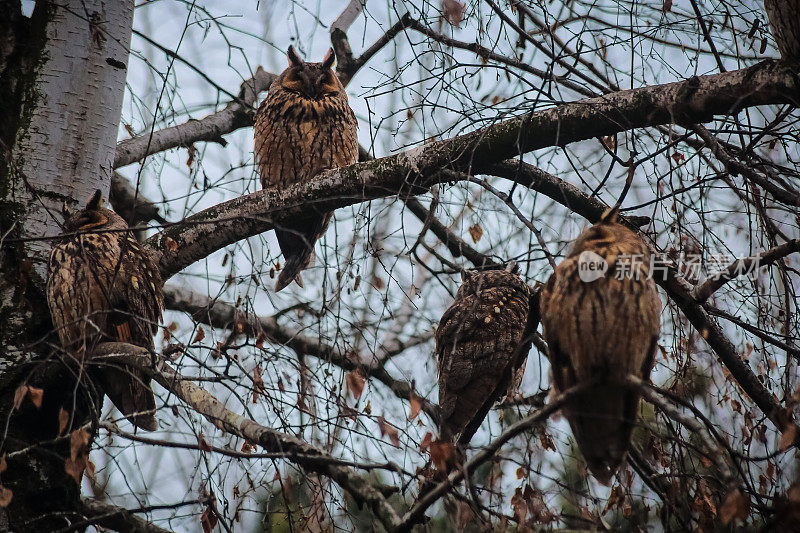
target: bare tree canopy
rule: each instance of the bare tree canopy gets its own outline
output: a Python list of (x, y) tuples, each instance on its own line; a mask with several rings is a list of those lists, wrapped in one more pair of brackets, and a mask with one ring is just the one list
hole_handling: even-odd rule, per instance
[[(799, 12), (797, 0), (563, 1), (504, 0), (179, 2), (71, 0), (59, 2), (0, 0), (0, 481), (0, 531), (274, 531), (783, 530), (800, 529), (800, 298)], [(595, 292), (582, 290), (581, 251), (600, 250), (610, 276), (623, 274), (619, 256), (630, 248), (646, 263), (645, 298), (625, 298), (624, 282)], [(109, 317), (99, 319), (94, 308), (52, 303), (92, 282), (96, 242), (123, 243), (116, 265), (104, 265), (104, 281), (92, 286)], [(109, 373), (152, 385), (155, 399), (117, 411)], [(572, 276), (545, 290), (548, 311), (595, 309), (593, 316), (551, 318), (540, 328), (539, 298), (544, 282), (569, 267)], [(55, 277), (49, 252), (61, 242), (85, 262), (81, 275)], [(300, 240), (302, 250), (279, 294), (274, 287), (287, 262), (273, 230)], [(462, 286), (462, 280), (493, 279), (503, 269), (514, 272), (514, 291)], [(627, 249), (586, 228), (607, 221), (611, 207)], [(282, 84), (284, 68), (308, 64), (317, 77)], [(333, 122), (318, 112), (334, 92), (345, 122)], [(290, 99), (301, 94), (317, 102), (305, 116), (289, 111)], [(121, 266), (128, 246), (148, 268), (148, 275)], [(624, 418), (604, 425), (605, 405), (619, 405)], [(346, 137), (341, 157), (319, 135)], [(84, 209), (91, 197), (92, 215), (65, 220), (64, 211)], [(158, 333), (133, 342), (130, 323)], [(594, 356), (619, 364), (606, 372), (590, 366)], [(62, 336), (77, 323), (90, 344)], [(98, 208), (102, 196), (125, 222)], [(152, 292), (146, 313), (133, 304)], [(47, 298), (64, 316), (52, 321)], [(270, 93), (269, 113), (255, 114)], [(287, 283), (303, 268), (301, 285)]]

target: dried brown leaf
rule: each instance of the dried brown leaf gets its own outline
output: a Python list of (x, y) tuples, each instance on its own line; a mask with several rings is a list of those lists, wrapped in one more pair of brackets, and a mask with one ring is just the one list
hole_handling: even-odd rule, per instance
[(37, 409), (41, 408), (42, 404), (43, 396), (43, 389), (30, 386), (28, 386), (28, 396), (34, 405)]
[(199, 325), (198, 325), (196, 333), (194, 338), (193, 343), (198, 343), (202, 341), (205, 337), (205, 331), (203, 327)]
[(442, 9), (443, 17), (452, 25), (457, 27), (462, 22), (466, 5), (458, 0), (442, 0)]
[(729, 492), (719, 510), (720, 521), (725, 525), (737, 519), (745, 520), (749, 514), (750, 506), (750, 500), (737, 488)]
[(781, 451), (785, 451), (793, 445), (797, 437), (797, 425), (791, 424), (786, 427), (786, 429), (782, 432), (779, 447)]
[(521, 487), (518, 487), (515, 491), (514, 495), (510, 501), (514, 515), (514, 519), (517, 523), (524, 524), (528, 513), (528, 506)]
[(419, 396), (412, 390), (410, 393), (409, 401), (410, 407), (409, 420), (414, 420), (418, 416), (421, 411), (423, 403), (423, 399)]
[(201, 523), (204, 533), (211, 533), (217, 524), (218, 522), (218, 518), (216, 514), (212, 509), (211, 505), (207, 505), (205, 509), (201, 516)]
[(474, 243), (478, 243), (481, 239), (483, 234), (483, 230), (481, 226), (476, 223), (469, 227), (468, 231)]
[(607, 502), (603, 510), (602, 514), (606, 514), (609, 510), (614, 509), (620, 506), (624, 501), (624, 494), (620, 485), (616, 484), (612, 489)]
[(426, 432), (425, 437), (424, 435), (423, 439), (420, 444), (420, 451), (424, 453), (424, 452), (428, 451), (433, 441), (433, 436), (431, 432)]
[(207, 452), (211, 452), (212, 450), (211, 446), (208, 443), (205, 439), (203, 433), (199, 432), (197, 439), (198, 441), (198, 445), (201, 450)]
[(347, 387), (354, 399), (358, 400), (362, 394), (366, 380), (365, 372), (360, 368), (356, 368), (346, 374), (345, 378)]
[(166, 237), (165, 240), (165, 247), (167, 251), (173, 253), (177, 251), (178, 246), (176, 241), (170, 237)]
[(6, 508), (11, 502), (13, 496), (13, 492), (9, 489), (0, 485), (0, 507)]
[(445, 472), (449, 469), (446, 467), (450, 464), (455, 456), (455, 449), (452, 443), (449, 442), (436, 440), (430, 443), (430, 456), (433, 463), (437, 470)]
[(60, 408), (58, 416), (58, 435), (62, 435), (67, 426), (69, 419), (69, 412), (62, 408)]
[(13, 402), (13, 406), (15, 410), (19, 409), (24, 399), (28, 392), (28, 386), (23, 384), (18, 387), (15, 391)]
[(193, 144), (191, 144), (188, 148), (188, 156), (186, 162), (187, 167), (191, 169), (193, 165), (197, 151), (197, 150)]
[(388, 436), (393, 446), (398, 447), (400, 446), (400, 441), (398, 429), (394, 426), (385, 420), (384, 416), (378, 416), (377, 423), (382, 436)]
[(266, 338), (266, 334), (262, 331), (263, 332), (259, 332), (258, 336), (257, 336), (255, 345), (257, 349), (262, 350), (263, 350), (264, 345)]
[(265, 385), (263, 381), (262, 375), (262, 371), (259, 365), (255, 365), (253, 372), (253, 393), (252, 402), (257, 404), (258, 397), (262, 395), (266, 396), (266, 390)]

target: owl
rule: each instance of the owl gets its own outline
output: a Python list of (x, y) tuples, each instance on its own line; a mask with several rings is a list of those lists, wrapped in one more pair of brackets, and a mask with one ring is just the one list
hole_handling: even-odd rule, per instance
[(524, 371), (524, 364), (531, 346), (533, 332), (538, 325), (538, 310), (532, 304), (532, 290), (517, 273), (509, 270), (490, 270), (481, 272), (465, 271), (454, 302), (443, 315), (435, 335), (435, 348), (438, 359), (439, 402), (441, 411), (440, 428), (440, 439), (451, 443), (456, 437), (459, 446), (466, 446), (495, 402), (507, 394), (510, 386), (518, 385), (517, 375)]
[(650, 255), (647, 247), (638, 235), (618, 222), (616, 208), (606, 211), (598, 223), (588, 228), (577, 238), (569, 255), (557, 266), (544, 287), (541, 298), (541, 319), (551, 367), (551, 376), (555, 392), (561, 392), (581, 383), (595, 383), (566, 404), (563, 410), (590, 471), (597, 480), (607, 485), (625, 457), (638, 411), (639, 393), (619, 385), (629, 374), (648, 381), (653, 364), (660, 328), (661, 301), (650, 275)]
[[(114, 212), (101, 206), (101, 192), (97, 191), (82, 210), (74, 214), (67, 212), (64, 232), (52, 249), (49, 260), (46, 295), (53, 323), (63, 349), (76, 360), (83, 361), (99, 342), (124, 342), (150, 349), (154, 348), (154, 338), (163, 309), (163, 283), (156, 263), (134, 238), (126, 222)], [(156, 405), (149, 378), (143, 372), (124, 366), (107, 365), (91, 370), (91, 375), (114, 404), (136, 427), (147, 430), (156, 430), (154, 412)]]
[(788, 60), (800, 61), (800, 0), (764, 0), (764, 4), (772, 30), (773, 36), (783, 59)]
[[(267, 97), (259, 107), (255, 117), (254, 132), (254, 149), (262, 187), (288, 187), (296, 183), (306, 182), (322, 171), (355, 163), (358, 158), (357, 119), (349, 105), (345, 89), (331, 68), (335, 59), (333, 49), (329, 50), (321, 63), (306, 63), (297, 56), (294, 48), (290, 46), (287, 53), (289, 65), (271, 85)], [(276, 235), (286, 263), (278, 278), (275, 290), (280, 291), (294, 280), (302, 287), (300, 272), (314, 263), (314, 243), (325, 233), (332, 213), (321, 210), (311, 204), (305, 207), (305, 214), (276, 228)]]

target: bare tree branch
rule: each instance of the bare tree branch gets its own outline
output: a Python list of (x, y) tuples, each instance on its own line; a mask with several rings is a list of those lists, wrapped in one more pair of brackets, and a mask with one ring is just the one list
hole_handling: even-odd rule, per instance
[(114, 211), (120, 215), (131, 227), (141, 223), (146, 223), (153, 220), (163, 224), (168, 222), (161, 215), (158, 208), (153, 201), (149, 200), (140, 193), (138, 193), (128, 180), (117, 172), (112, 172), (111, 185), (109, 200)]
[(239, 101), (231, 101), (226, 107), (199, 120), (191, 120), (185, 123), (156, 131), (152, 135), (146, 134), (118, 143), (113, 168), (119, 168), (143, 159), (149, 155), (180, 146), (190, 146), (193, 142), (210, 141), (226, 144), (222, 136), (239, 128), (252, 125), (254, 110), (252, 106), (255, 102), (258, 94), (267, 89), (276, 76), (258, 67), (253, 77), (242, 83), (239, 93), (239, 99), (250, 107), (243, 106)]
[(504, 432), (488, 445), (483, 448), (459, 469), (451, 473), (448, 478), (423, 495), (403, 517), (394, 531), (408, 531), (423, 519), (425, 511), (447, 492), (466, 476), (474, 472), (476, 468), (496, 455), (500, 448), (513, 438), (525, 431), (529, 430), (546, 420), (557, 411), (572, 397), (588, 387), (592, 383), (584, 383), (571, 388), (558, 395), (547, 405), (508, 427)]
[(800, 239), (795, 239), (769, 249), (755, 256), (737, 259), (717, 275), (708, 279), (701, 284), (694, 286), (691, 291), (691, 296), (695, 302), (702, 303), (729, 281), (745, 273), (750, 272), (752, 268), (766, 266), (791, 254), (800, 251)]
[(789, 66), (780, 63), (764, 62), (749, 68), (716, 75), (694, 77), (686, 81), (619, 92), (513, 118), (448, 140), (429, 143), (403, 153), (324, 172), (308, 182), (282, 190), (264, 190), (234, 199), (205, 210), (150, 238), (147, 242), (156, 254), (165, 278), (228, 244), (259, 233), (300, 214), (311, 202), (326, 211), (378, 198), (400, 194), (420, 194), (432, 185), (450, 179), (441, 172), (442, 168), (478, 173), (485, 171), (498, 162), (523, 152), (604, 136), (633, 128), (658, 125), (672, 122), (693, 123), (712, 119), (715, 114), (729, 114), (747, 106), (792, 102), (798, 92), (797, 80)]
[(368, 506), (390, 530), (400, 520), (385, 496), (394, 491), (387, 487), (380, 487), (369, 482), (350, 468), (340, 465), (336, 459), (298, 438), (263, 426), (254, 421), (228, 410), (223, 404), (207, 391), (180, 375), (163, 360), (156, 361), (156, 366), (152, 369), (150, 353), (145, 349), (124, 343), (101, 343), (93, 353), (93, 360), (116, 361), (137, 367), (149, 373), (154, 380), (179, 398), (221, 430), (237, 436), (270, 452), (288, 453), (288, 460), (309, 471), (329, 477), (357, 501)]
[[(81, 529), (89, 525), (96, 525), (116, 531), (130, 533), (169, 533), (169, 530), (157, 526), (135, 515), (136, 510), (130, 510), (105, 503), (97, 501), (84, 501), (83, 512), (87, 518), (86, 523), (78, 527)], [(73, 523), (73, 527), (77, 525)]]
[[(376, 379), (388, 387), (399, 398), (408, 401), (413, 391), (412, 385), (406, 381), (393, 378), (384, 367), (374, 363), (385, 358), (387, 354), (380, 353), (373, 357), (369, 357), (327, 345), (304, 335), (299, 331), (280, 325), (275, 317), (256, 317), (244, 313), (233, 306), (181, 288), (168, 285), (165, 288), (165, 305), (167, 309), (182, 311), (190, 314), (195, 320), (217, 328), (231, 328), (234, 324), (240, 325), (242, 334), (256, 336), (262, 331), (271, 342), (290, 347), (300, 356), (309, 355), (330, 363), (346, 371), (362, 369), (366, 376)], [(439, 413), (438, 406), (422, 398), (422, 410), (438, 425)]]

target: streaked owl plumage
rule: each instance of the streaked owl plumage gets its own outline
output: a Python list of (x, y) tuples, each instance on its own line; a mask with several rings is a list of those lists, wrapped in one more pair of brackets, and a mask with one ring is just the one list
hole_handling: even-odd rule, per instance
[(789, 60), (800, 61), (800, 0), (763, 0), (775, 41), (783, 59)]
[[(351, 108), (344, 88), (331, 68), (334, 60), (333, 50), (329, 51), (322, 63), (304, 63), (290, 46), (288, 53), (289, 65), (271, 85), (267, 97), (256, 112), (254, 129), (255, 151), (262, 188), (285, 187), (308, 181), (324, 170), (350, 165), (358, 160), (357, 120)], [(308, 214), (276, 229), (276, 235), (285, 260), (285, 265), (278, 278), (275, 291), (279, 291), (294, 280), (302, 286), (301, 271), (309, 267), (314, 259), (314, 244), (325, 232), (331, 217), (331, 212), (319, 211), (309, 204)]]
[[(578, 384), (596, 380), (596, 384), (572, 399), (563, 410), (591, 472), (601, 483), (608, 484), (624, 458), (629, 446), (632, 430), (636, 419), (640, 395), (635, 391), (621, 387), (617, 383), (632, 375), (647, 381), (652, 368), (660, 327), (661, 301), (650, 275), (650, 255), (647, 247), (640, 237), (617, 221), (616, 210), (609, 210), (600, 222), (588, 228), (579, 236), (567, 258), (559, 264), (544, 287), (541, 298), (541, 318), (551, 366), (551, 375), (556, 392), (562, 392)], [(592, 252), (602, 257), (608, 264), (608, 269), (602, 277), (588, 282), (581, 281), (579, 266), (582, 252)]]
[[(163, 283), (156, 263), (135, 239), (126, 222), (117, 214), (100, 206), (101, 198), (99, 190), (82, 210), (68, 217), (64, 227), (64, 234), (54, 246), (49, 258), (46, 294), (52, 320), (62, 346), (73, 358), (82, 361), (98, 343), (106, 341), (125, 342), (152, 350), (163, 307)], [(149, 379), (141, 372), (128, 367), (107, 365), (91, 373), (98, 381), (102, 389), (120, 411), (136, 426), (148, 430), (156, 430), (156, 422), (153, 412), (156, 406)], [(143, 411), (150, 413), (133, 415)]]
[(450, 442), (458, 435), (458, 445), (466, 445), (480, 426), (493, 404), (509, 392), (509, 388), (518, 385), (517, 375), (522, 372), (532, 341), (531, 335), (538, 324), (538, 309), (531, 309), (532, 290), (518, 274), (505, 270), (491, 270), (480, 272), (465, 271), (462, 275), (463, 282), (457, 292), (455, 301), (442, 317), (435, 336), (439, 375), (439, 402), (441, 410), (440, 437)]

